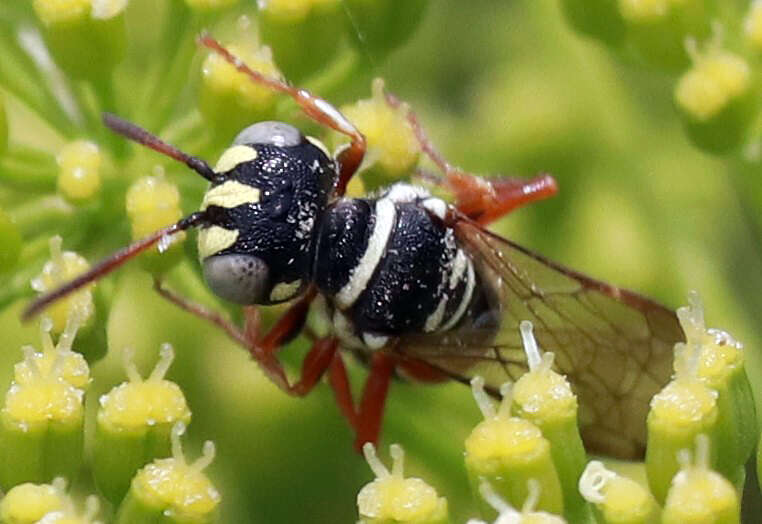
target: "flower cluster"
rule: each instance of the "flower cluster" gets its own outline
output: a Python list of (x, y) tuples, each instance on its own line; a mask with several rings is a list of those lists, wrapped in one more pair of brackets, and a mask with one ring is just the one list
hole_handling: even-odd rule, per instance
[[(640, 468), (646, 483), (611, 470), (598, 460), (588, 461), (578, 430), (577, 400), (565, 378), (553, 370), (553, 353), (540, 354), (529, 321), (521, 322), (521, 333), (529, 369), (515, 384), (507, 383), (501, 388), (502, 400), (497, 410), (484, 390), (484, 380), (478, 376), (472, 380), (473, 395), (484, 417), (465, 440), (465, 467), (483, 518), (497, 523), (641, 523), (740, 522), (740, 494), (743, 490), (746, 464), (759, 437), (755, 409), (744, 367), (742, 346), (727, 333), (704, 326), (702, 305), (693, 293), (690, 306), (677, 311), (687, 340), (675, 345), (675, 376), (652, 400), (648, 417), (648, 443), (645, 462)], [(361, 522), (439, 523), (447, 521), (446, 501), (420, 479), (402, 479), (402, 450), (392, 446), (394, 466), (392, 475), (380, 464), (371, 445), (365, 447), (366, 460), (378, 478), (363, 488), (357, 498)]]
[[(448, 81), (437, 102), (419, 104), (455, 157), (485, 169), (505, 168), (507, 151), (520, 151), (520, 168), (569, 171), (591, 136), (587, 108), (564, 113), (552, 86), (565, 86), (537, 74), (535, 59), (508, 61), (499, 53), (517, 40), (512, 31), (477, 30), (455, 48), (448, 47), (451, 13), (431, 2), (434, 23), (422, 24), (429, 0), (262, 0), (257, 3), (232, 0), (25, 0), (0, 3), (0, 318), (6, 344), (0, 374), (8, 384), (0, 423), (1, 484), (0, 520), (11, 522), (138, 522), (163, 517), (173, 522), (295, 521), (295, 513), (330, 523), (353, 517), (352, 494), (367, 473), (350, 450), (348, 432), (324, 390), (302, 404), (283, 398), (224, 336), (166, 305), (151, 290), (152, 277), (166, 279), (175, 289), (236, 319), (241, 313), (212, 299), (199, 273), (195, 248), (180, 235), (120, 273), (53, 305), (40, 325), (19, 325), (20, 310), (30, 298), (71, 278), (102, 256), (197, 209), (205, 186), (182, 166), (125, 141), (101, 125), (102, 111), (117, 113), (197, 156), (214, 159), (243, 125), (262, 119), (286, 120), (340, 148), (342, 139), (315, 127), (288, 101), (250, 82), (214, 54), (203, 53), (193, 42), (206, 28), (255, 69), (305, 87), (337, 103), (369, 140), (364, 170), (348, 187), (352, 196), (411, 174), (421, 155), (403, 106), (392, 108), (383, 98), (383, 81), (371, 79), (418, 30), (424, 31), (424, 56), (399, 54), (406, 67), (396, 80), (412, 91), (431, 77)], [(376, 480), (362, 491), (359, 517), (366, 522), (443, 522), (473, 515), (468, 483), (485, 520), (558, 522), (560, 514), (570, 521), (651, 522), (672, 507), (673, 522), (685, 521), (686, 497), (718, 484), (722, 495), (709, 511), (731, 522), (739, 515), (736, 488), (744, 483), (742, 468), (757, 438), (743, 354), (729, 337), (708, 335), (693, 312), (696, 328), (677, 358), (675, 388), (691, 396), (673, 406), (654, 406), (646, 485), (588, 462), (578, 433), (576, 400), (563, 377), (552, 371), (552, 355), (535, 353), (531, 373), (504, 392), (505, 400), (497, 410), (475, 382), (474, 390), (485, 419), (467, 440), (467, 475), (457, 454), (443, 452), (463, 445), (438, 428), (451, 423), (454, 435), (471, 420), (458, 386), (435, 400), (404, 388), (387, 419), (388, 434), (403, 441), (425, 478), (444, 483), (439, 493), (421, 480), (402, 477), (402, 449), (393, 446), (391, 473), (366, 449)], [(752, 138), (749, 121), (756, 114), (753, 52), (762, 11), (755, 2), (742, 17), (727, 11), (719, 18), (744, 22), (743, 31), (712, 29), (710, 11), (680, 9), (677, 2), (565, 1), (571, 18), (618, 50), (673, 72), (677, 102), (691, 137), (711, 151), (735, 148)], [(207, 443), (198, 461), (186, 460), (178, 442), (187, 424), (192, 442), (209, 435), (221, 445), (214, 465), (205, 470), (216, 451)], [(604, 222), (620, 238), (639, 240), (624, 209)], [(486, 19), (516, 22), (519, 14), (485, 3)], [(706, 414), (696, 426), (684, 425), (675, 409), (688, 406)], [(640, 277), (654, 267), (653, 257), (626, 258)], [(298, 339), (284, 351), (291, 370), (307, 342)], [(511, 91), (492, 67), (498, 59), (517, 80)], [(604, 190), (588, 193), (594, 211), (612, 196)], [(636, 20), (654, 22), (643, 30), (623, 30)], [(164, 377), (174, 354), (178, 350), (171, 382)], [(101, 502), (85, 501), (80, 494), (97, 492)], [(535, 232), (551, 240), (547, 221)], [(536, 31), (527, 13), (527, 23), (513, 29)], [(497, 102), (504, 89), (513, 103)], [(595, 108), (611, 102), (593, 96)], [(157, 362), (149, 376), (137, 372)], [(439, 68), (439, 56), (453, 68)], [(731, 207), (718, 199), (722, 214)], [(21, 345), (25, 360), (16, 362)]]
[(698, 147), (707, 152), (725, 154), (753, 146), (760, 138), (754, 123), (758, 119), (760, 90), (755, 78), (762, 41), (762, 3), (756, 0), (731, 3), (707, 1), (657, 0), (597, 0), (593, 2), (582, 0), (561, 0), (568, 22), (579, 32), (603, 42), (613, 51), (628, 59), (665, 72), (672, 78), (674, 89), (674, 102), (688, 136)]

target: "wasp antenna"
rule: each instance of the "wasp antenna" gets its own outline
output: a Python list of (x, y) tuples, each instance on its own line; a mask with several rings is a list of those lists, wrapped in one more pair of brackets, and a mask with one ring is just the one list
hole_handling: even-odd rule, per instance
[(104, 112), (102, 118), (104, 124), (115, 132), (185, 164), (206, 179), (210, 181), (214, 181), (220, 177), (205, 161), (197, 157), (187, 154), (175, 147), (164, 142), (156, 136), (144, 129), (136, 125), (113, 114)]
[(172, 225), (157, 231), (119, 250), (101, 261), (89, 270), (78, 277), (64, 284), (52, 291), (39, 297), (24, 310), (21, 318), (25, 321), (29, 320), (39, 313), (49, 305), (76, 291), (86, 285), (101, 278), (119, 267), (128, 261), (157, 243), (189, 228), (196, 226), (204, 220), (206, 215), (202, 212), (196, 212)]
[(356, 162), (359, 166), (365, 151), (366, 143), (365, 138), (345, 116), (328, 102), (304, 89), (295, 87), (278, 78), (268, 76), (250, 68), (238, 57), (232, 53), (206, 32), (202, 32), (197, 39), (199, 44), (211, 50), (253, 81), (275, 91), (290, 96), (301, 108), (306, 115), (315, 121), (351, 138), (355, 149)]

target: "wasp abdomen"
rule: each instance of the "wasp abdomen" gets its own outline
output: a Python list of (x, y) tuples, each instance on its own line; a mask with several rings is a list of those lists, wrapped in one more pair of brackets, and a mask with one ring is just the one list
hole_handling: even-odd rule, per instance
[(315, 275), (317, 285), (331, 300), (336, 310), (334, 321), (337, 333), (345, 342), (374, 349), (383, 346), (389, 338), (417, 332), (445, 331), (454, 328), (464, 317), (478, 291), (478, 282), (470, 257), (457, 243), (454, 232), (443, 220), (447, 205), (443, 201), (432, 197), (422, 189), (399, 183), (379, 198), (368, 200), (342, 200), (329, 209), (321, 227)]

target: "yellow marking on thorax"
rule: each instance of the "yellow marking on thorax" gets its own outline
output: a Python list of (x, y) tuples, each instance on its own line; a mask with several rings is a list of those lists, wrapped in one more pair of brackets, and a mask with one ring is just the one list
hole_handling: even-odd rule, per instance
[(260, 193), (259, 189), (249, 185), (231, 180), (223, 183), (208, 190), (204, 196), (200, 209), (202, 211), (206, 210), (208, 206), (212, 205), (225, 208), (232, 208), (245, 203), (256, 203), (259, 201)]
[(224, 173), (234, 168), (240, 164), (246, 162), (253, 160), (257, 158), (257, 151), (252, 147), (245, 145), (235, 145), (224, 151), (218, 161), (214, 169), (215, 173)]
[(236, 230), (229, 230), (215, 225), (200, 230), (198, 234), (198, 250), (201, 261), (233, 245), (237, 239), (239, 232)]

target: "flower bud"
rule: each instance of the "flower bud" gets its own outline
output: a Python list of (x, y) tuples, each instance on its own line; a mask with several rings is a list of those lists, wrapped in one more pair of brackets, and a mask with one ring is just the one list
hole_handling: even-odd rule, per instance
[(745, 357), (742, 344), (724, 331), (705, 327), (703, 307), (697, 293), (692, 292), (689, 297), (690, 306), (679, 308), (677, 313), (686, 336), (686, 343), (678, 343), (675, 348), (675, 373), (682, 374), (695, 365), (696, 376), (717, 393), (718, 419), (716, 432), (712, 437), (722, 444), (713, 458), (713, 468), (739, 487), (744, 477), (744, 467), (754, 449), (758, 436), (756, 408), (744, 364)]
[(31, 351), (25, 354), (28, 358), (14, 365), (14, 380), (16, 384), (24, 385), (35, 382), (40, 374), (47, 377), (56, 366), (61, 379), (73, 387), (85, 391), (89, 385), (90, 381), (89, 366), (82, 355), (71, 350), (74, 340), (82, 322), (82, 310), (73, 310), (64, 329), (58, 340), (58, 344), (54, 346), (50, 333), (52, 322), (49, 318), (43, 317), (40, 322), (42, 347), (42, 352), (36, 352), (30, 347)]
[(703, 39), (710, 35), (710, 22), (711, 18), (706, 1), (664, 0), (618, 0), (619, 9), (626, 26), (628, 42), (638, 57), (651, 66), (668, 71), (678, 71), (689, 65), (689, 57), (683, 44), (688, 37)]
[(363, 452), (370, 467), (376, 476), (375, 480), (364, 486), (358, 494), (357, 501), (361, 524), (404, 524), (408, 523), (423, 524), (442, 524), (449, 521), (446, 499), (438, 496), (436, 490), (419, 478), (404, 478), (403, 473), (404, 450), (395, 443), (389, 448), (393, 463), (391, 473), (377, 457), (372, 442), (363, 445)]
[[(202, 79), (200, 92), (199, 107), (206, 123), (211, 126), (214, 133), (221, 142), (230, 143), (237, 133), (253, 122), (274, 119), (277, 95), (274, 91), (253, 81), (247, 76), (236, 69), (216, 53), (209, 53), (202, 64)], [(229, 44), (226, 48), (253, 70), (269, 77), (280, 78), (281, 74), (273, 60), (271, 51), (267, 46), (259, 47), (249, 44), (245, 45)]]
[(131, 359), (132, 352), (125, 350), (125, 366), (129, 380), (116, 387), (100, 398), (100, 406), (97, 414), (92, 467), (96, 484), (103, 495), (115, 504), (120, 502), (129, 488), (130, 482), (137, 470), (155, 458), (168, 456), (171, 450), (170, 433), (178, 421), (188, 424), (191, 414), (182, 391), (176, 383), (163, 379), (174, 357), (172, 347), (166, 343), (161, 349), (160, 358), (148, 379), (142, 379)]
[(367, 139), (368, 148), (363, 165), (362, 177), (368, 189), (373, 189), (396, 181), (411, 174), (417, 165), (421, 150), (413, 129), (406, 117), (409, 108), (406, 103), (395, 109), (387, 102), (382, 78), (376, 78), (372, 84), (372, 95), (370, 99), (365, 99), (341, 108), (342, 112)]
[(128, 0), (66, 0), (34, 0), (33, 4), (35, 12), (41, 23), (46, 42), (58, 65), (72, 76), (100, 82), (105, 80), (115, 65), (122, 59), (126, 46), (126, 31), (124, 17), (124, 11)]
[(690, 453), (687, 449), (683, 450), (680, 457), (681, 469), (674, 477), (665, 502), (662, 517), (663, 524), (694, 524), (710, 522), (720, 524), (737, 524), (740, 520), (740, 508), (738, 495), (734, 487), (726, 478), (710, 469), (709, 444), (707, 435), (699, 435), (696, 440), (695, 466), (690, 464)]
[[(132, 184), (127, 191), (125, 199), (126, 212), (130, 220), (133, 241), (137, 240), (178, 221), (182, 216), (182, 211), (180, 207), (180, 194), (176, 185), (165, 179), (161, 170), (157, 168), (158, 176), (146, 176), (139, 179)], [(157, 246), (141, 256), (140, 261), (144, 268), (152, 273), (164, 273), (178, 262), (183, 255), (181, 245), (186, 236), (184, 232), (167, 237), (168, 243), (160, 242)]]
[[(40, 293), (46, 293), (73, 279), (89, 269), (89, 265), (85, 259), (73, 251), (61, 251), (62, 240), (60, 236), (55, 236), (50, 239), (51, 260), (44, 265), (41, 274), (32, 280), (31, 285), (34, 290)], [(78, 310), (80, 324), (87, 323), (94, 311), (93, 299), (91, 289), (93, 285), (89, 285), (52, 304), (45, 311), (45, 315), (50, 317), (52, 321), (52, 331), (55, 335), (63, 331), (70, 316), (74, 310)]]
[(24, 483), (16, 486), (9, 490), (0, 502), (0, 522), (7, 524), (33, 524), (39, 522), (46, 514), (66, 508), (71, 503), (65, 491), (66, 481), (59, 476), (49, 484), (42, 484)]
[(512, 411), (514, 415), (529, 421), (536, 425), (550, 444), (551, 455), (563, 490), (565, 514), (568, 520), (578, 522), (589, 516), (590, 507), (580, 495), (577, 489), (577, 485), (587, 460), (577, 423), (577, 399), (565, 377), (552, 370), (553, 353), (546, 353), (541, 356), (532, 332), (532, 323), (524, 320), (520, 325), (521, 334), (529, 368), (529, 372), (523, 375), (515, 384), (512, 391)]
[(214, 444), (210, 441), (205, 442), (202, 456), (193, 463), (188, 464), (183, 454), (180, 439), (185, 430), (185, 425), (181, 422), (177, 422), (171, 431), (172, 449), (172, 457), (155, 460), (138, 471), (132, 481), (127, 495), (118, 508), (115, 524), (131, 524), (137, 522), (160, 522), (168, 524), (204, 524), (216, 522), (220, 495), (203, 471), (213, 460), (215, 452)]
[(717, 402), (717, 392), (707, 387), (705, 383), (695, 376), (695, 357), (691, 368), (675, 374), (675, 378), (653, 397), (647, 420), (648, 435), (645, 461), (649, 485), (653, 494), (659, 502), (663, 502), (672, 479), (679, 469), (677, 457), (679, 451), (691, 446), (697, 435), (702, 433), (715, 434), (719, 417)]
[(637, 482), (617, 474), (605, 468), (601, 461), (590, 461), (579, 480), (579, 491), (586, 500), (595, 506), (597, 515), (597, 521), (603, 524), (657, 524), (659, 520), (659, 508), (653, 496), (650, 492)]
[(676, 87), (674, 97), (688, 135), (697, 146), (710, 152), (722, 153), (737, 147), (743, 142), (750, 124), (756, 116), (757, 106), (752, 85), (751, 71), (747, 62), (741, 57), (731, 52), (720, 49), (714, 44), (710, 44), (710, 48), (701, 55), (696, 49), (695, 40), (689, 39), (688, 44), (693, 61), (692, 67), (682, 75)]
[(22, 248), (22, 241), (21, 234), (18, 228), (11, 218), (0, 208), (0, 244), (3, 248), (0, 252), (0, 275), (11, 272), (16, 267)]
[[(344, 36), (346, 14), (341, 0), (260, 0), (258, 20), (261, 38), (272, 50), (276, 63), (290, 81), (298, 83), (310, 75), (326, 68), (329, 62), (334, 56)], [(309, 59), (305, 59), (305, 54), (309, 54)]]
[[(478, 494), (482, 480), (488, 481), (496, 492), (514, 507), (522, 505), (529, 495), (527, 487), (530, 479), (539, 481), (541, 494), (536, 507), (560, 515), (564, 509), (563, 494), (557, 473), (551, 456), (550, 443), (542, 434), (539, 428), (530, 422), (510, 415), (510, 384), (505, 384), (501, 390), (503, 399), (497, 412), (483, 388), (483, 378), (476, 376), (471, 382), (473, 393), (485, 419), (477, 425), (465, 441), (465, 463), (473, 493)], [(478, 496), (483, 516), (494, 517), (495, 511)]]
[(75, 202), (83, 202), (89, 200), (99, 191), (101, 184), (100, 168), (102, 161), (102, 157), (97, 146), (92, 142), (81, 140), (76, 140), (65, 145), (56, 157), (59, 166), (58, 185), (58, 191), (69, 200)]
[(44, 370), (37, 366), (38, 362), (46, 362), (30, 347), (26, 345), (23, 349), (25, 356), (23, 365), (17, 368), (24, 382), (13, 382), (5, 397), (4, 407), (0, 413), (0, 440), (3, 444), (0, 448), (0, 485), (4, 490), (23, 482), (47, 482), (58, 476), (74, 478), (81, 466), (82, 458), (84, 411), (83, 404), (84, 390), (71, 385), (66, 379), (64, 368), (67, 358), (63, 353), (58, 353), (52, 364)]

